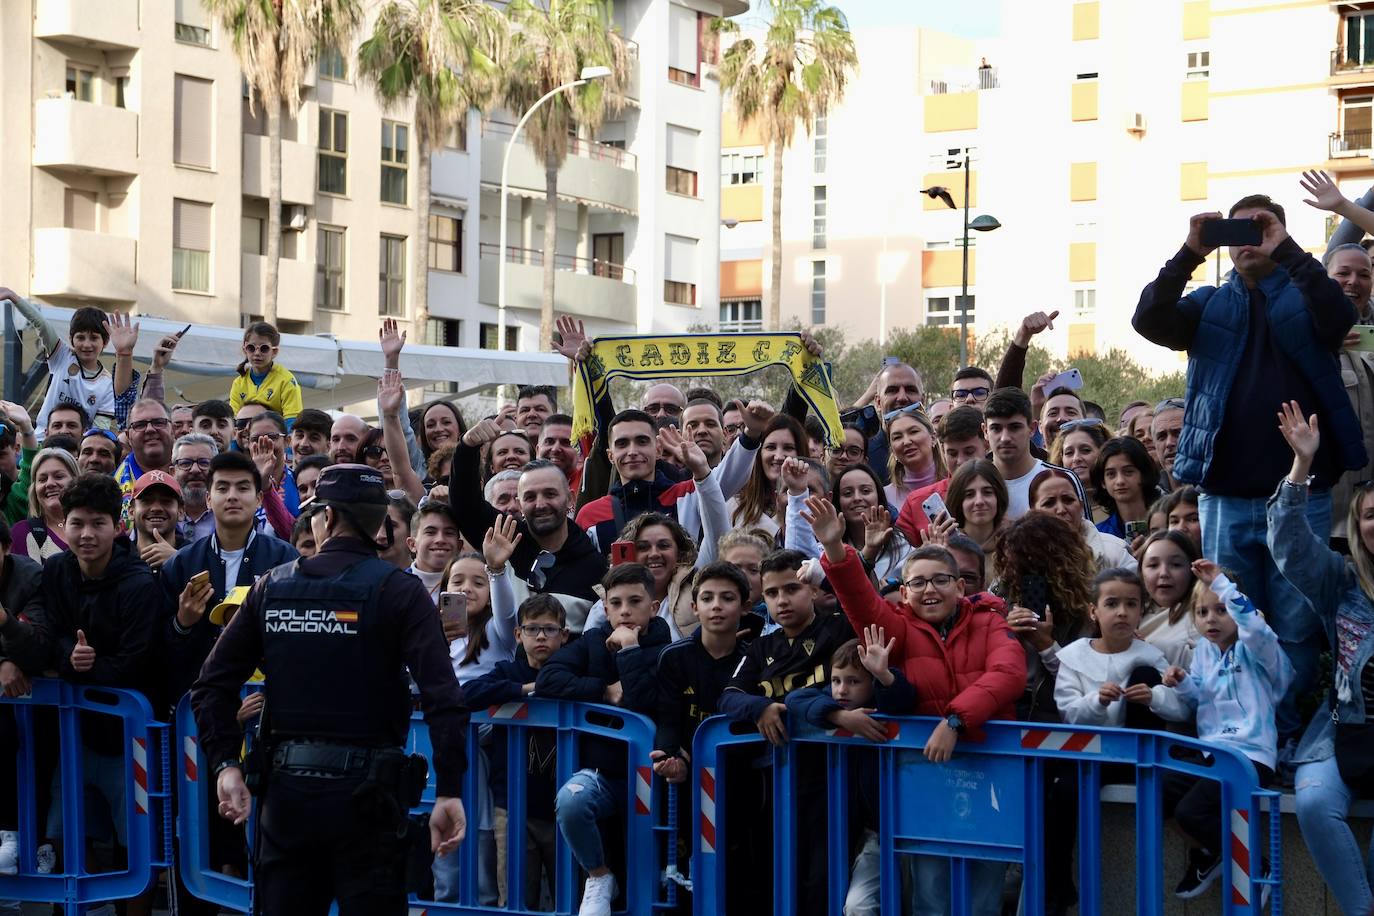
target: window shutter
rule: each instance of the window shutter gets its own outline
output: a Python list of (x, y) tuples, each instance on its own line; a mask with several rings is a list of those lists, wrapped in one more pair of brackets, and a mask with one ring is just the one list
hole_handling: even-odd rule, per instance
[(200, 0), (176, 0), (175, 7), (175, 21), (180, 24), (188, 25), (208, 30), (211, 28), (210, 16)]
[(667, 128), (667, 164), (671, 167), (699, 173), (697, 152), (699, 132), (691, 129), (669, 124)]
[(669, 6), (669, 66), (675, 69), (695, 74), (698, 70), (698, 24), (696, 11), (674, 4)]
[(180, 164), (209, 168), (212, 164), (211, 147), (213, 132), (213, 82), (177, 74), (175, 78), (174, 103), (174, 161)]
[(173, 226), (173, 248), (210, 252), (212, 234), (211, 205), (207, 204), (176, 199), (174, 203)]
[(695, 284), (697, 272), (696, 260), (697, 240), (673, 235), (665, 235), (665, 278), (671, 281)]

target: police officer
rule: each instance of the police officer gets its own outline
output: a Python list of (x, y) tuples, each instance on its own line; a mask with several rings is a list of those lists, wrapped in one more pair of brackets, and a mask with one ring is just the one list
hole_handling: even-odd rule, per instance
[(315, 556), (279, 566), (260, 579), (224, 630), (191, 692), (202, 748), (216, 775), (220, 815), (239, 824), (247, 819), (251, 800), (239, 754), (242, 733), (235, 719), (241, 687), (258, 666), (266, 676), (266, 698), (258, 746), (262, 777), (256, 849), (256, 901), (267, 916), (325, 914), (335, 898), (341, 914), (406, 914), (405, 870), (407, 815), (424, 783), (424, 770), (400, 751), (407, 737), (412, 701), (406, 671), (418, 686), (431, 737), (438, 798), (430, 819), (430, 847), (436, 854), (452, 853), (465, 834), (465, 814), (459, 794), (466, 763), (465, 739), (468, 716), (434, 605), (421, 582), (376, 556), (381, 546), (374, 537), (386, 520), (387, 496), (380, 472), (359, 464), (326, 467), (317, 484), (310, 525), (320, 548)]

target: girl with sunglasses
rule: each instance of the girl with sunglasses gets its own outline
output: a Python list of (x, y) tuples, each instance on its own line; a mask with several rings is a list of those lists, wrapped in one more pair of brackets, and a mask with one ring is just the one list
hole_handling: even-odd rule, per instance
[(245, 358), (237, 367), (237, 375), (231, 386), (229, 402), (235, 415), (245, 402), (252, 401), (262, 403), (291, 422), (300, 412), (303, 405), (298, 381), (289, 370), (274, 361), (280, 350), (280, 334), (276, 327), (266, 322), (254, 322), (245, 329), (242, 348)]

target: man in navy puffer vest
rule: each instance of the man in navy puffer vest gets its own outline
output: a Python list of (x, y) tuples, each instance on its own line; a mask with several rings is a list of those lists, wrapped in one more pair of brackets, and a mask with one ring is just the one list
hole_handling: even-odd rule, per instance
[(1308, 514), (1314, 533), (1324, 541), (1330, 534), (1331, 487), (1346, 469), (1361, 467), (1367, 461), (1360, 424), (1346, 396), (1336, 353), (1356, 319), (1355, 308), (1315, 258), (1305, 252), (1287, 233), (1283, 208), (1265, 195), (1249, 195), (1231, 206), (1230, 217), (1254, 220), (1262, 232), (1259, 245), (1228, 248), (1234, 267), (1223, 287), (1204, 286), (1183, 297), (1184, 284), (1213, 251), (1201, 242), (1203, 224), (1222, 215), (1216, 211), (1191, 217), (1187, 242), (1143, 291), (1132, 322), (1137, 331), (1152, 342), (1189, 354), (1184, 422), (1173, 470), (1175, 480), (1199, 486), (1203, 555), (1236, 573), (1258, 606), (1265, 610), (1298, 674), (1277, 715), (1281, 742), (1297, 736), (1303, 725), (1294, 700), (1312, 688), (1317, 674), (1322, 626), (1305, 599), (1281, 577), (1266, 546), (1265, 506), (1289, 463), (1276, 418), (1281, 403), (1295, 398), (1306, 414), (1317, 413), (1324, 436), (1314, 463)]

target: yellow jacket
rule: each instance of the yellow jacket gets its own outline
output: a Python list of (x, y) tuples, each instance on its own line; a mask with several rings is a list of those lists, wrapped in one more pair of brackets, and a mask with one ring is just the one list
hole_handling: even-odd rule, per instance
[(260, 385), (255, 385), (248, 369), (238, 375), (231, 385), (229, 402), (235, 415), (246, 401), (255, 401), (265, 404), (288, 420), (298, 415), (302, 408), (302, 401), (299, 385), (293, 374), (279, 363), (274, 363)]

